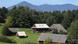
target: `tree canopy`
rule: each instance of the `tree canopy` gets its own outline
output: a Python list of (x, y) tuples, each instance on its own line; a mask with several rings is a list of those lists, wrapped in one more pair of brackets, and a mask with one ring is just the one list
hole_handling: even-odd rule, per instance
[(78, 44), (78, 20), (74, 22), (73, 22), (69, 28), (68, 29), (68, 35), (69, 43), (72, 44)]

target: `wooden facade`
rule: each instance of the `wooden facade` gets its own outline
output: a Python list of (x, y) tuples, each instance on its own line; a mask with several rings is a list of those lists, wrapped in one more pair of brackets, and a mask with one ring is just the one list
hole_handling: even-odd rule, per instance
[(32, 31), (35, 32), (45, 32), (49, 31), (49, 26), (46, 24), (34, 24), (32, 27)]
[(35, 32), (45, 32), (50, 31), (49, 28), (32, 28), (32, 31)]

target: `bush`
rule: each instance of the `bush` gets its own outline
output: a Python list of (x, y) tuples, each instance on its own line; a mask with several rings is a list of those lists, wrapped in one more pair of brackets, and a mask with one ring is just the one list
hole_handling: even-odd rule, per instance
[(68, 29), (68, 38), (69, 44), (78, 44), (78, 20), (72, 23), (71, 24), (71, 25)]
[(3, 29), (2, 32), (3, 35), (6, 35), (7, 33), (7, 28), (5, 27), (1, 28)]
[(2, 34), (7, 36), (11, 36), (16, 34), (14, 33), (13, 33), (7, 28), (9, 27), (3, 27)]
[(0, 36), (0, 42), (11, 43), (17, 43), (13, 40), (12, 40), (9, 38), (5, 36)]

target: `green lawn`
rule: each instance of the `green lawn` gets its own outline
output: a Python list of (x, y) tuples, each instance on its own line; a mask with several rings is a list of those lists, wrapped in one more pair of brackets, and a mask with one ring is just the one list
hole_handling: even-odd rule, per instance
[[(37, 44), (37, 40), (40, 35), (40, 33), (33, 33), (31, 29), (27, 28), (20, 28), (19, 27), (20, 31), (25, 31), (28, 36), (28, 38), (20, 38), (15, 35), (16, 36), (8, 36), (6, 37), (13, 39), (11, 40), (15, 40), (17, 44)], [(1, 33), (1, 32), (3, 28), (3, 26), (0, 26), (0, 35)], [(5, 44), (7, 43), (0, 42), (0, 44)]]
[(25, 31), (28, 36), (28, 38), (20, 38), (16, 36), (12, 36), (9, 38), (16, 39), (14, 40), (18, 43), (16, 44), (36, 44), (37, 42), (38, 36), (39, 38), (40, 33), (32, 33), (32, 30), (27, 28), (20, 28), (21, 30), (19, 31)]
[(3, 26), (0, 26), (0, 35), (3, 35), (1, 34), (2, 32)]

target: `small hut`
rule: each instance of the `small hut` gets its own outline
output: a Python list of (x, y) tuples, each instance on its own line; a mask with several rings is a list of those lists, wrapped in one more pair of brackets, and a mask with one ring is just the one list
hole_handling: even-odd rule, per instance
[(15, 34), (19, 37), (26, 37), (27, 36), (24, 31), (20, 31)]
[(45, 44), (46, 39), (50, 38), (48, 39), (50, 39), (52, 44), (65, 44), (67, 39), (67, 35), (55, 34), (50, 34), (42, 33), (38, 39), (38, 44)]
[(60, 24), (53, 24), (50, 28), (51, 31), (52, 29), (52, 32), (57, 33), (62, 33), (60, 32), (67, 33), (67, 30)]
[(46, 24), (34, 24), (32, 27), (33, 32), (44, 32), (49, 31), (49, 26)]

